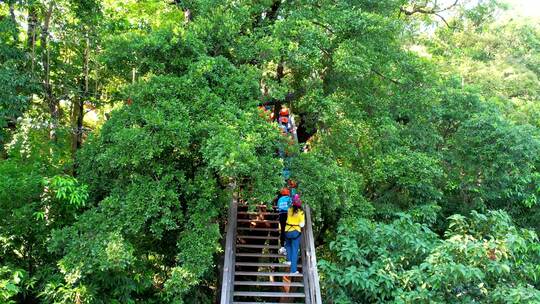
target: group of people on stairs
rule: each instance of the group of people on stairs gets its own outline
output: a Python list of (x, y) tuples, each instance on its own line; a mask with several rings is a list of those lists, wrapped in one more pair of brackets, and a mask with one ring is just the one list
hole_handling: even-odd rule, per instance
[[(290, 273), (298, 273), (297, 266), (300, 247), (300, 241), (302, 230), (305, 224), (305, 216), (303, 210), (297, 183), (291, 179), (290, 164), (290, 158), (295, 154), (294, 145), (298, 142), (294, 118), (290, 114), (288, 108), (282, 106), (277, 122), (283, 136), (286, 137), (288, 145), (283, 149), (278, 150), (279, 157), (283, 159), (284, 163), (283, 177), (286, 184), (279, 192), (274, 201), (274, 205), (279, 213), (280, 237), (280, 248), (278, 253), (286, 256), (286, 264), (290, 265)], [(270, 112), (269, 118), (270, 122), (276, 120), (271, 107), (261, 108), (263, 114)]]
[(292, 190), (296, 190), (296, 188), (289, 189), (288, 187), (284, 187), (280, 192), (277, 201), (277, 208), (279, 213), (280, 235), (280, 243), (281, 247), (278, 252), (278, 253), (286, 256), (287, 260), (285, 263), (290, 264), (290, 273), (298, 273), (297, 267), (300, 244), (301, 230), (305, 224), (305, 216), (302, 207), (302, 202), (298, 193), (291, 196)]

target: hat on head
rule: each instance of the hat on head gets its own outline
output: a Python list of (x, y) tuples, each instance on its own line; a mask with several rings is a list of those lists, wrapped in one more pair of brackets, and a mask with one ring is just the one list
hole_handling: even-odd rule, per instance
[(301, 207), (302, 203), (302, 202), (299, 198), (297, 201), (296, 199), (293, 203), (293, 206), (297, 207)]

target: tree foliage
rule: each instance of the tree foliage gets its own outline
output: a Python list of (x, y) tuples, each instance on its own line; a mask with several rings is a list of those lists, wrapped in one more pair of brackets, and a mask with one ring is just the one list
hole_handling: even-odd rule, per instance
[[(36, 0), (0, 2), (0, 293), (2, 302), (85, 303), (210, 303), (215, 302), (227, 209), (233, 190), (250, 203), (270, 203), (281, 184), (282, 169), (289, 168), (299, 185), (303, 201), (312, 207), (325, 303), (432, 303), (533, 303), (539, 301), (539, 199), (539, 30), (534, 20), (500, 19), (501, 1), (456, 1), (447, 6), (440, 1), (390, 0), (213, 1), (111, 0), (58, 1)], [(289, 107), (299, 127), (300, 145), (287, 145), (276, 125), (265, 120), (256, 107), (263, 104)], [(288, 153), (304, 148), (292, 161), (279, 161), (275, 152), (285, 147)]]
[(338, 229), (339, 236), (329, 245), (334, 259), (321, 261), (322, 274), (328, 283), (326, 293), (338, 303), (381, 302), (404, 303), (469, 303), (473, 302), (492, 303), (533, 303), (540, 300), (538, 275), (540, 271), (538, 264), (540, 257), (540, 250), (537, 233), (515, 227), (506, 213), (498, 211), (490, 211), (486, 215), (474, 212), (468, 217), (454, 215), (449, 218), (449, 227), (441, 238), (429, 228), (429, 224), (417, 222), (411, 214), (402, 214), (391, 223), (376, 223), (363, 219), (348, 219), (343, 221)]

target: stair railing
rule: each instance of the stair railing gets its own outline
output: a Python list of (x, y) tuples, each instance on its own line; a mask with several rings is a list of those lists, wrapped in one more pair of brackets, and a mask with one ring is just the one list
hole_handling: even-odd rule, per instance
[(235, 262), (237, 223), (237, 219), (238, 203), (236, 195), (233, 192), (233, 197), (231, 201), (228, 213), (228, 220), (226, 226), (226, 233), (225, 254), (224, 261), (221, 293), (220, 302), (222, 304), (228, 304), (233, 303), (233, 297), (235, 270)]
[(302, 259), (304, 278), (304, 290), (306, 297), (306, 304), (322, 304), (322, 299), (320, 289), (319, 277), (317, 267), (317, 263), (313, 231), (312, 227), (311, 212), (309, 205), (304, 205), (305, 221), (304, 231), (302, 234)]

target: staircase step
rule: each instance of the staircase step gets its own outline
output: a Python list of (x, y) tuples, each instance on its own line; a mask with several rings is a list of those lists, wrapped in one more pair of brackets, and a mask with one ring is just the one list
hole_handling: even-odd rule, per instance
[(243, 227), (237, 227), (237, 230), (241, 230), (258, 231), (266, 231), (279, 232), (279, 230), (276, 226), (276, 228), (261, 228)]
[(279, 214), (276, 212), (277, 208), (278, 207), (273, 207), (257, 206), (256, 209), (245, 208), (248, 206), (239, 206), (239, 210), (238, 208), (237, 212), (254, 212), (259, 213), (264, 212), (274, 214)]
[(242, 302), (237, 301), (234, 301), (233, 304), (302, 304), (304, 303), (296, 302), (265, 302), (246, 302), (240, 301)]
[(234, 285), (237, 286), (262, 286), (283, 287), (304, 287), (304, 284), (301, 282), (280, 282), (260, 281), (234, 281)]
[[(233, 302), (233, 304), (281, 304), (283, 303), (273, 302), (235, 302), (237, 301)], [(303, 303), (286, 303), (289, 304), (305, 304)]]
[(276, 216), (280, 214), (276, 212), (246, 212), (240, 211), (236, 213), (239, 215), (276, 215)]
[(252, 253), (236, 253), (236, 257), (250, 257), (269, 258), (285, 258), (285, 256), (284, 255), (276, 254), (270, 254)]
[[(290, 265), (282, 263), (263, 263), (245, 262), (236, 262), (235, 265), (238, 266), (244, 266), (263, 267), (290, 267)], [(300, 264), (296, 267), (300, 268), (303, 266)]]
[(282, 297), (294, 297), (301, 298), (305, 297), (305, 293), (299, 293), (273, 292), (257, 292), (239, 291), (235, 291), (233, 296), (250, 297), (273, 297), (277, 298)]
[(240, 239), (264, 239), (273, 240), (277, 240), (280, 238), (277, 236), (258, 236), (242, 235), (238, 235), (237, 238)]
[(249, 248), (266, 249), (278, 249), (281, 247), (278, 245), (255, 245), (241, 244), (237, 244), (236, 247), (239, 248)]
[(275, 276), (282, 277), (286, 276), (295, 277), (303, 277), (302, 273), (295, 274), (287, 272), (259, 272), (241, 271), (237, 271), (236, 270), (235, 275), (244, 276)]
[(279, 221), (277, 220), (269, 220), (247, 219), (237, 219), (237, 222), (244, 223), (249, 223), (253, 222), (258, 223), (264, 223), (279, 224)]

